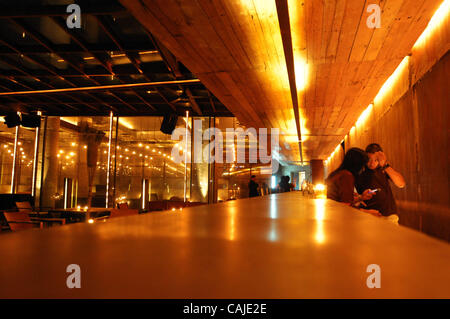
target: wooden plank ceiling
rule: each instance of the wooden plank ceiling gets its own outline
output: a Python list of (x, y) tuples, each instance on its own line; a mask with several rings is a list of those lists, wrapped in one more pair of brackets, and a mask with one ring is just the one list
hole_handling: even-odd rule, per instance
[[(410, 50), (442, 0), (314, 0), (288, 1), (296, 70), (296, 77), (302, 126), (302, 142), (304, 159), (325, 159), (345, 136), (362, 112), (371, 102), (382, 85)], [(177, 0), (119, 0), (123, 5), (196, 76), (239, 120), (243, 125), (250, 127), (277, 127), (284, 133), (282, 145), (284, 158), (288, 160), (300, 160), (299, 147), (288, 77), (275, 0)], [(370, 14), (367, 10), (368, 4), (378, 4), (381, 9), (381, 29), (369, 29), (365, 22)]]

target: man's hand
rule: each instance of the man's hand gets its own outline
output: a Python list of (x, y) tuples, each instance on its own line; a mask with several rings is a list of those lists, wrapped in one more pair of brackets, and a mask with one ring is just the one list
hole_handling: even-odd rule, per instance
[(368, 200), (372, 198), (373, 197), (373, 193), (370, 192), (370, 189), (366, 189), (362, 194), (361, 196), (361, 200)]
[(387, 159), (385, 154), (384, 153), (384, 152), (379, 151), (375, 153), (377, 156), (377, 157), (380, 167), (382, 167), (387, 163)]

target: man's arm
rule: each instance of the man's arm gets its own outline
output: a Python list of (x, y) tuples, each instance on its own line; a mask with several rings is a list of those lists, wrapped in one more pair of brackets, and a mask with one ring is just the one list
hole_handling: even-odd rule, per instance
[(397, 187), (401, 188), (405, 187), (406, 184), (404, 179), (402, 175), (391, 167), (390, 166), (384, 169), (384, 170), (388, 175), (392, 181)]
[(402, 175), (391, 167), (387, 163), (386, 155), (382, 152), (376, 152), (376, 153), (378, 157), (379, 165), (385, 168), (383, 168), (384, 172), (388, 174), (388, 175), (392, 181), (397, 187), (401, 188), (405, 187), (406, 184), (404, 179)]

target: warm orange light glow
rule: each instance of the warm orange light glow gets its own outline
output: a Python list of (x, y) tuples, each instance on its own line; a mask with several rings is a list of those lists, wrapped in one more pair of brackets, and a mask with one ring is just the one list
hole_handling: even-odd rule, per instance
[(440, 6), (436, 11), (430, 20), (427, 26), (417, 40), (413, 46), (413, 50), (424, 46), (427, 41), (431, 36), (433, 34), (441, 27), (445, 20), (449, 18), (450, 14), (450, 0), (444, 0)]
[[(37, 90), (20, 91), (16, 91), (0, 92), (0, 96), (23, 95), (47, 94), (54, 93), (73, 92), (77, 92), (84, 91), (82, 92), (90, 91), (94, 91), (110, 89), (125, 88), (133, 88), (153, 86), (158, 86), (170, 84), (176, 85), (177, 84), (199, 83), (201, 81), (198, 79), (189, 79), (185, 80), (178, 80), (158, 82), (129, 83), (127, 84), (102, 85), (85, 87), (87, 86), (80, 87), (64, 88), (57, 89)], [(110, 77), (114, 80), (114, 74)], [(36, 81), (41, 81), (37, 78), (35, 78)]]
[(285, 135), (283, 136), (283, 140), (288, 143), (294, 143), (299, 142), (299, 140), (297, 134), (293, 135)]
[(300, 122), (301, 142), (305, 142), (308, 138), (310, 132), (307, 128), (307, 120), (304, 114), (304, 105), (302, 105), (302, 93), (307, 89), (309, 80), (310, 69), (307, 60), (306, 52), (305, 25), (304, 6), (301, 2), (294, 0), (288, 0), (288, 6), (293, 50), (296, 86), (299, 97), (299, 114)]
[(353, 126), (352, 127), (350, 130), (350, 134), (351, 136), (354, 132), (356, 128), (357, 127)]
[(304, 59), (303, 58), (298, 56), (294, 56), (295, 72), (296, 82), (296, 86), (298, 91), (303, 91), (305, 90), (307, 86), (308, 72), (308, 66)]
[(323, 244), (325, 242), (326, 238), (325, 233), (323, 227), (323, 225), (325, 217), (325, 199), (315, 199), (315, 213), (316, 227), (316, 231), (314, 237), (315, 242), (319, 244)]
[(228, 239), (231, 240), (231, 241), (236, 239), (236, 208), (234, 207), (229, 207), (228, 211), (229, 215), (228, 217), (229, 221), (228, 226)]
[(308, 82), (308, 65), (306, 62), (306, 49), (305, 45), (304, 22), (304, 5), (300, 2), (296, 0), (288, 0), (288, 6), (291, 31), (292, 42), (294, 57), (295, 71), (296, 85), (298, 91), (303, 91), (306, 89)]
[(314, 186), (314, 189), (317, 191), (324, 191), (325, 189), (325, 185), (323, 184), (319, 184), (321, 183), (317, 184)]
[(139, 53), (140, 55), (151, 54), (160, 53), (156, 50), (152, 50), (150, 51), (140, 51)]
[(358, 127), (360, 127), (365, 123), (373, 109), (373, 104), (370, 104), (361, 114), (356, 123), (357, 128)]
[[(256, 55), (252, 64), (261, 66), (258, 75), (262, 83), (269, 83), (274, 96), (285, 96), (287, 101), (291, 100), (290, 93), (290, 86), (283, 45), (279, 24), (276, 1), (268, 1), (240, 0), (242, 7), (242, 12), (246, 12), (248, 16), (257, 16), (265, 35), (262, 39), (265, 47), (271, 48), (272, 51), (267, 55)], [(305, 48), (300, 44), (300, 39), (304, 38), (297, 30), (296, 22), (290, 21), (293, 45), (294, 63), (294, 70), (297, 92), (303, 92), (307, 86), (308, 67), (304, 55)], [(285, 142), (298, 145), (299, 139), (297, 131), (297, 125), (292, 107), (292, 103), (288, 103), (280, 105), (284, 110), (285, 118), (283, 118), (284, 127), (280, 127), (289, 137)], [(302, 141), (306, 140), (304, 134), (308, 134), (305, 127), (306, 122), (303, 117), (302, 110), (300, 105), (299, 115), (300, 119), (300, 128)], [(291, 4), (288, 7), (290, 18), (295, 20), (297, 16), (295, 9), (301, 5), (297, 3), (291, 13)], [(251, 42), (250, 45), (254, 45), (254, 52), (260, 51), (260, 47), (256, 45), (258, 42)], [(279, 100), (273, 103), (280, 103)], [(270, 82), (266, 81), (271, 78)]]
[(401, 62), (394, 72), (393, 73), (386, 81), (380, 89), (375, 98), (374, 101), (375, 104), (378, 104), (388, 92), (390, 92), (392, 88), (395, 84), (408, 70), (409, 61), (410, 57), (406, 56)]
[(88, 222), (89, 223), (91, 224), (95, 222), (94, 221), (93, 219), (89, 219)]
[(133, 125), (128, 121), (125, 119), (121, 117), (119, 120), (119, 124), (124, 126), (125, 127), (129, 129), (134, 129)]
[[(294, 120), (293, 118), (286, 122), (287, 128), (284, 132), (283, 130), (284, 135), (283, 138), (285, 142), (290, 143), (295, 143), (299, 142), (297, 132), (295, 118)], [(305, 118), (302, 113), (302, 111), (300, 108), (300, 124), (302, 137), (301, 135), (301, 142), (307, 141), (308, 137), (309, 131), (306, 127), (306, 122)]]
[(73, 117), (61, 117), (60, 120), (62, 120), (76, 126), (78, 125), (77, 119)]

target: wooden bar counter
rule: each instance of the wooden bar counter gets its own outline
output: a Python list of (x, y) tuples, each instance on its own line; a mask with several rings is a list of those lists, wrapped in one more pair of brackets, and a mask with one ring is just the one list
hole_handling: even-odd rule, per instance
[[(81, 223), (40, 230), (32, 230), (0, 235), (0, 298), (450, 298), (450, 244), (372, 216), (339, 203), (324, 199), (308, 199), (298, 192), (293, 192), (170, 211), (113, 219), (93, 224)], [(72, 263), (81, 267), (81, 288), (68, 289), (66, 282), (68, 275), (66, 269)], [(366, 269), (372, 263), (380, 266), (380, 288), (367, 288), (367, 278), (373, 274)]]

